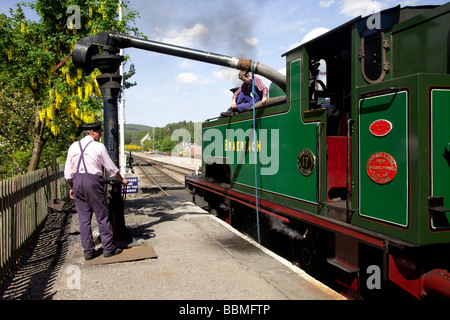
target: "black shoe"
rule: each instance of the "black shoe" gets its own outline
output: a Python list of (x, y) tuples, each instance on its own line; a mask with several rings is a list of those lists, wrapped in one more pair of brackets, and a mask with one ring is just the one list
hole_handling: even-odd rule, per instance
[(84, 257), (86, 261), (91, 260), (94, 258), (94, 253), (88, 253), (83, 255), (85, 256)]
[(120, 254), (122, 251), (122, 249), (121, 248), (117, 248), (111, 252), (107, 253), (105, 251), (104, 255), (103, 253), (104, 257), (109, 258), (107, 257), (112, 257), (112, 256)]
[(92, 251), (94, 252), (89, 253), (85, 253), (84, 256), (86, 261), (91, 260), (96, 257), (100, 255), (102, 253), (96, 250)]
[(235, 115), (234, 109), (230, 108), (225, 112), (223, 112), (219, 115), (221, 115), (221, 117), (230, 117)]

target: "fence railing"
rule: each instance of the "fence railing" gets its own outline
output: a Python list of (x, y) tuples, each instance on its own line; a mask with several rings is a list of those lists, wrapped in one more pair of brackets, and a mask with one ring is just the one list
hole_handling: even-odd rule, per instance
[(52, 196), (61, 199), (68, 197), (67, 186), (63, 174), (64, 166), (60, 164), (57, 168), (51, 167), (40, 169), (8, 180), (0, 181), (0, 282), (2, 282), (11, 269), (20, 259), (30, 244), (36, 232), (43, 224), (49, 212), (48, 201)]

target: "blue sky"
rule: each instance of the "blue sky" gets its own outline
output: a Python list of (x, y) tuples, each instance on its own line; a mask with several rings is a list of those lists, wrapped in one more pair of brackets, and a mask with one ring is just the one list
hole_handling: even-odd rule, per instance
[[(437, 0), (432, 1), (410, 0), (403, 1), (339, 0), (307, 1), (269, 0), (249, 0), (245, 1), (233, 0), (130, 0), (129, 7), (140, 12), (140, 17), (136, 22), (137, 26), (149, 39), (260, 62), (282, 72), (285, 67), (285, 59), (280, 55), (301, 43), (336, 27), (360, 15), (365, 16), (384, 9), (396, 6), (439, 5), (448, 2)], [(129, 80), (138, 82), (136, 86), (125, 91), (125, 119), (127, 124), (139, 124), (161, 127), (169, 123), (186, 120), (196, 122), (215, 117), (230, 107), (232, 94), (229, 89), (240, 85), (236, 70), (185, 59), (130, 48), (124, 51), (131, 57), (125, 68), (129, 68), (130, 62), (136, 65), (136, 75)], [(0, 12), (6, 13), (18, 0), (0, 0)], [(268, 87), (271, 82), (263, 79)]]

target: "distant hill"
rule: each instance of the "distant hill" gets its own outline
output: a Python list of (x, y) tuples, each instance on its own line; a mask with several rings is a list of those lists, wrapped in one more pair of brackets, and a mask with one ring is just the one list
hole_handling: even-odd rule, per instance
[[(173, 132), (178, 129), (185, 129), (189, 131), (191, 137), (191, 141), (195, 140), (194, 139), (194, 129), (196, 125), (194, 122), (190, 121), (178, 121), (180, 122), (167, 124), (165, 127), (156, 127), (154, 128), (150, 126), (134, 124), (125, 124), (125, 145), (133, 144), (134, 145), (139, 145), (140, 141), (145, 135), (146, 133), (151, 132), (152, 136), (155, 140), (155, 149), (158, 143), (163, 143), (163, 141), (170, 142), (172, 143), (171, 138)], [(163, 150), (164, 145), (158, 145), (159, 150)], [(197, 125), (201, 126), (201, 121)], [(153, 135), (153, 128), (154, 130), (154, 138)]]
[(150, 126), (135, 124), (125, 124), (125, 144), (137, 144), (141, 137), (145, 135), (143, 132), (147, 133), (148, 132), (153, 128)]
[(147, 131), (151, 130), (152, 127), (150, 126), (135, 124), (125, 124), (125, 132), (130, 131)]

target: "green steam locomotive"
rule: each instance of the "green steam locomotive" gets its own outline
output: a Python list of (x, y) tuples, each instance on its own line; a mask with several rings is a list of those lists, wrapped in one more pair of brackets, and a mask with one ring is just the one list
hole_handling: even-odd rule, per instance
[[(209, 120), (203, 123), (203, 163), (199, 174), (186, 177), (186, 185), (196, 194), (201, 196), (229, 222), (243, 213), (271, 216), (294, 228), (302, 234), (305, 242), (313, 232), (321, 236), (302, 248), (303, 263), (307, 265), (313, 255), (321, 252), (334, 271), (339, 290), (348, 297), (359, 298), (376, 291), (388, 283), (421, 299), (432, 296), (450, 298), (450, 127), (448, 123), (450, 117), (450, 4), (440, 6), (395, 7), (364, 18), (359, 17), (285, 53), (286, 63), (286, 84), (271, 84), (269, 102), (234, 116)], [(253, 72), (258, 66), (253, 64), (246, 69)]]

